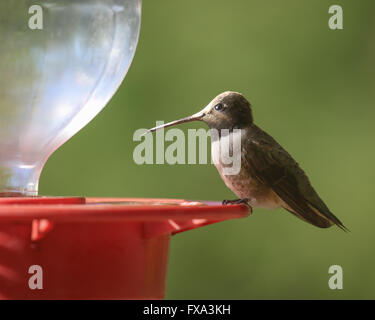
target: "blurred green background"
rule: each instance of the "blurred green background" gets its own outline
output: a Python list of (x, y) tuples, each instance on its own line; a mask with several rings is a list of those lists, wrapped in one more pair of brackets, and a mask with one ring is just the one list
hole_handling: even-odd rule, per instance
[[(132, 139), (135, 130), (153, 126), (156, 120), (170, 121), (197, 111), (221, 91), (232, 90), (241, 92), (252, 102), (255, 122), (274, 137), (290, 152), (306, 171), (315, 187), (331, 209), (351, 231), (348, 235), (337, 228), (319, 229), (301, 221), (283, 210), (272, 211), (257, 209), (249, 218), (229, 221), (180, 234), (172, 238), (166, 299), (254, 299), (275, 298), (322, 299), (375, 298), (374, 199), (375, 184), (374, 117), (375, 85), (374, 81), (375, 63), (375, 4), (373, 0), (351, 1), (306, 1), (216, 0), (206, 1), (144, 0), (141, 34), (135, 58), (123, 84), (106, 108), (88, 125), (52, 155), (41, 176), (40, 194), (128, 197), (154, 197), (219, 200), (235, 197), (221, 180), (213, 165), (135, 165), (132, 154), (136, 143)], [(344, 29), (333, 31), (328, 28), (328, 7), (333, 4), (342, 5), (344, 13)], [(344, 290), (328, 289), (328, 267), (335, 264), (342, 265), (344, 273)], [(185, 124), (182, 129), (204, 127), (204, 124)]]

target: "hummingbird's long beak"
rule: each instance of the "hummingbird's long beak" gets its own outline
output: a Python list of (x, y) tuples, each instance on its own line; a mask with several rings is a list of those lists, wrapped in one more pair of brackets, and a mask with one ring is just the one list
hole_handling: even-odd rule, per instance
[(201, 120), (204, 116), (205, 115), (203, 111), (201, 111), (197, 113), (190, 116), (164, 124), (147, 130), (142, 136), (160, 129), (172, 126), (183, 123), (188, 122), (197, 121)]

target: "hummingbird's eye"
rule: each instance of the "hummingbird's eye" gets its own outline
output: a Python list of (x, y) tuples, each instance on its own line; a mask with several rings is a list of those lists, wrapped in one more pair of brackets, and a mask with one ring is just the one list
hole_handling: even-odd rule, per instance
[(219, 111), (223, 110), (223, 105), (224, 104), (220, 103), (216, 105), (215, 105), (214, 109), (217, 111)]

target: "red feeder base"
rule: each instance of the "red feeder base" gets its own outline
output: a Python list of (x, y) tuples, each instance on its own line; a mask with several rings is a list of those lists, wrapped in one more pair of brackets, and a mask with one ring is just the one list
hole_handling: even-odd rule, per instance
[[(222, 206), (218, 204), (195, 202), (180, 200), (84, 198), (58, 198), (39, 197), (35, 198), (0, 198), (0, 299), (162, 299), (165, 294), (169, 241), (172, 234), (229, 219), (248, 216), (248, 208), (243, 205)], [(42, 273), (42, 289), (33, 287), (29, 282), (33, 282), (34, 269), (29, 268), (34, 265), (40, 266)]]

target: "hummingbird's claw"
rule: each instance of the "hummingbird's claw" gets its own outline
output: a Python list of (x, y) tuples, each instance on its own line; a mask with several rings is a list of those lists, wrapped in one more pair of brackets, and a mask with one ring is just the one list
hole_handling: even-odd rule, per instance
[(246, 205), (250, 208), (251, 212), (251, 214), (253, 210), (249, 202), (251, 200), (248, 198), (244, 198), (242, 199), (227, 200), (223, 200), (222, 203), (222, 205), (239, 204), (244, 204)]

